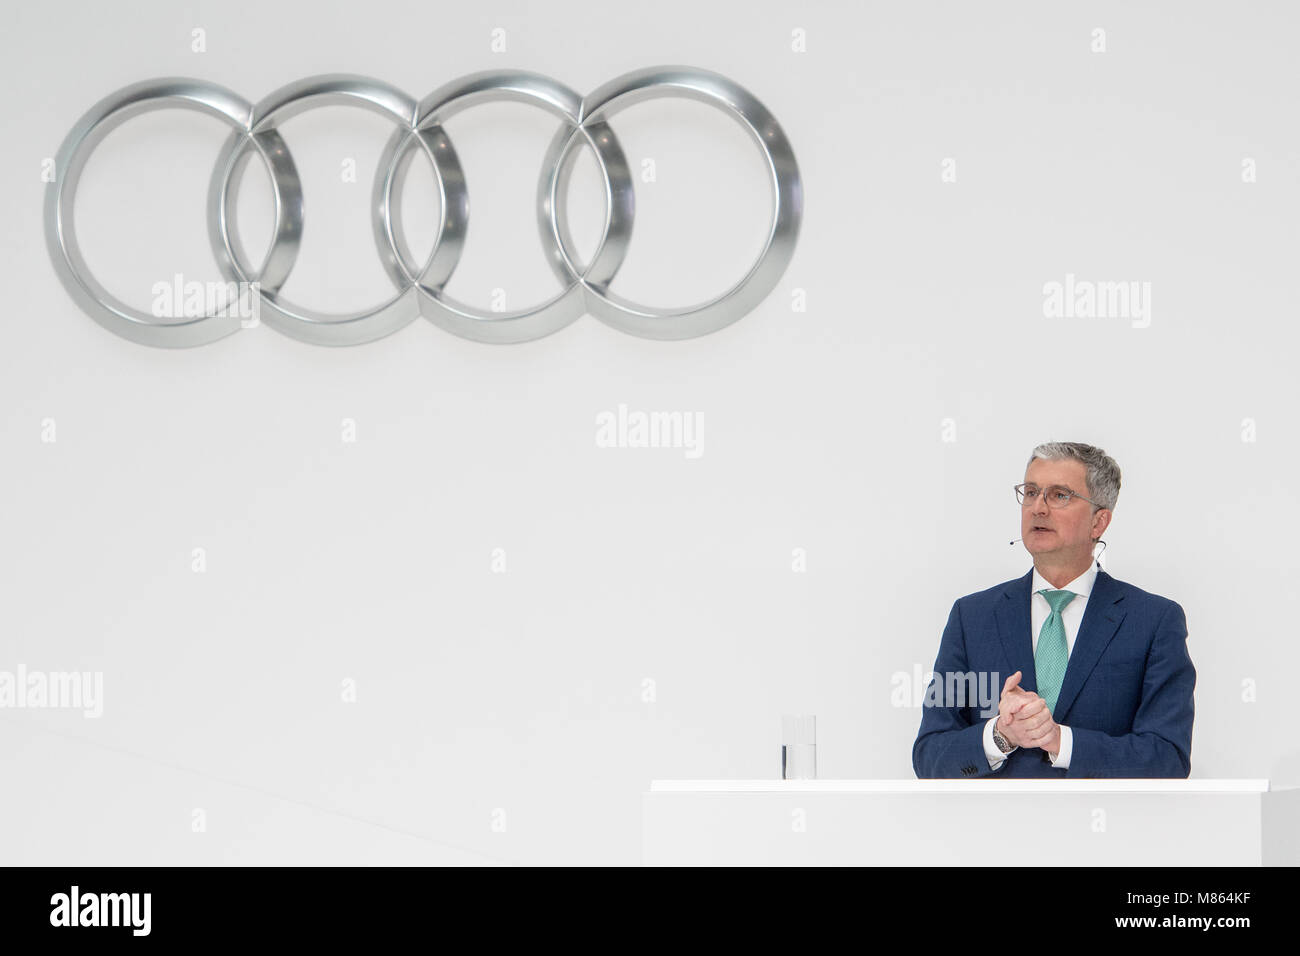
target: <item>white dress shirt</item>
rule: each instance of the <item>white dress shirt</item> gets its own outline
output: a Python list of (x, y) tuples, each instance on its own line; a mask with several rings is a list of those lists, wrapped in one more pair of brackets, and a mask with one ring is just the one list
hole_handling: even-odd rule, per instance
[[(1098, 570), (1096, 563), (1092, 562), (1086, 571), (1063, 588), (1076, 594), (1060, 612), (1065, 631), (1068, 657), (1072, 652), (1075, 641)], [(1031, 628), (1032, 644), (1035, 654), (1040, 633), (1052, 610), (1045, 597), (1037, 592), (1044, 589), (1057, 590), (1034, 568), (1031, 589)], [(999, 717), (995, 716), (987, 722), (983, 735), (984, 750), (992, 771), (998, 770), (1009, 755), (1001, 752), (993, 740), (993, 727)], [(1068, 769), (1072, 750), (1072, 732), (1068, 726), (1060, 726), (1060, 749), (1052, 763), (1054, 767)]]

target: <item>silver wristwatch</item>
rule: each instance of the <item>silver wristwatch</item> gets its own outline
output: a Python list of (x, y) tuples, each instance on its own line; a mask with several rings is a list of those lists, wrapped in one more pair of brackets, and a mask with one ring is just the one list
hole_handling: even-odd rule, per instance
[(993, 726), (992, 735), (995, 744), (1002, 754), (1008, 754), (1017, 748), (1000, 733), (998, 729), (996, 720), (995, 718)]

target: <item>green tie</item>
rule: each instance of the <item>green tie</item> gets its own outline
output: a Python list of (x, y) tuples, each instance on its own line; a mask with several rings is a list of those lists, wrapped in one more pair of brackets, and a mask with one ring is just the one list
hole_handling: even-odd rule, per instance
[(1050, 711), (1054, 713), (1068, 662), (1068, 651), (1065, 630), (1060, 611), (1077, 595), (1072, 591), (1043, 589), (1036, 593), (1042, 594), (1050, 605), (1051, 611), (1040, 632), (1035, 652), (1035, 664), (1037, 691), (1046, 703)]

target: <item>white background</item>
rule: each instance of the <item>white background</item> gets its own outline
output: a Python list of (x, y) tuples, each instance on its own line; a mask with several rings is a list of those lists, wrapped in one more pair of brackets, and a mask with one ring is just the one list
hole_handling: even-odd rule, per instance
[[(1, 264), (6, 300), (0, 356), (0, 670), (103, 671), (105, 711), (0, 710), (0, 862), (47, 864), (317, 862), (639, 863), (641, 794), (651, 778), (777, 777), (782, 713), (816, 713), (821, 777), (907, 777), (920, 709), (898, 706), (891, 675), (929, 669), (952, 601), (1027, 571), (1012, 491), (1033, 445), (1054, 438), (1102, 445), (1124, 469), (1105, 565), (1113, 575), (1183, 604), (1198, 676), (1193, 776), (1266, 777), (1295, 749), (1287, 695), (1295, 672), (1295, 275), (1300, 168), (1294, 11), (1287, 5), (860, 3), (447, 4), (357, 3), (5, 4)], [(105, 94), (144, 78), (182, 74), (224, 84), (251, 101), (316, 72), (365, 73), (418, 96), (482, 69), (536, 69), (585, 93), (625, 71), (671, 62), (717, 70), (748, 88), (777, 116), (797, 152), (808, 204), (795, 259), (767, 301), (738, 323), (705, 338), (668, 343), (636, 339), (586, 317), (540, 342), (494, 347), (458, 339), (421, 320), (376, 344), (336, 349), (302, 344), (261, 326), (199, 349), (162, 351), (118, 339), (80, 312), (59, 284), (44, 248), (42, 167), (80, 115)], [(700, 104), (636, 106), (614, 122), (636, 172), (653, 158), (657, 179), (638, 183), (634, 247), (614, 290), (661, 306), (695, 302), (737, 279), (759, 246), (768, 201), (757, 152), (736, 125)], [(144, 308), (156, 280), (216, 278), (202, 218), (211, 165), (228, 131), (202, 115), (169, 111), (133, 120), (102, 143), (83, 179), (77, 218), (87, 257), (106, 285)], [(304, 177), (307, 217), (302, 255), (286, 295), (322, 308), (358, 308), (387, 294), (366, 219), (371, 177), (388, 129), (378, 117), (333, 107), (289, 121), (283, 130)], [(553, 119), (515, 105), (484, 108), (449, 125), (469, 177), (472, 236), (453, 291), (483, 307), (498, 287), (517, 308), (555, 291), (534, 232), (532, 198)], [(1151, 283), (1151, 321), (1044, 318), (1043, 285), (1078, 278)], [(701, 414), (704, 450), (597, 448), (596, 416), (618, 408)], [(599, 186), (588, 163), (574, 182), (578, 215), (599, 214)], [(427, 177), (408, 196), (413, 232), (432, 225)], [(265, 185), (252, 175), (240, 205), (265, 223)]]

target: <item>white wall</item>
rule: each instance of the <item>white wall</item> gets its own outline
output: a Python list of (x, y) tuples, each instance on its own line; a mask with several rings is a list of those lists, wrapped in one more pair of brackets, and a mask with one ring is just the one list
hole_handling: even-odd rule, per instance
[[(1295, 266), (1300, 249), (1300, 93), (1288, 6), (1157, 5), (702, 3), (606, 4), (176, 3), (6, 5), (0, 263), (7, 295), (0, 373), (0, 670), (102, 671), (103, 717), (50, 709), (0, 709), (0, 861), (29, 863), (459, 861), (638, 863), (641, 793), (653, 777), (776, 777), (782, 713), (816, 713), (823, 777), (907, 777), (920, 709), (896, 706), (891, 675), (929, 669), (952, 600), (1027, 571), (1012, 488), (1034, 443), (1055, 438), (1103, 445), (1125, 476), (1105, 561), (1112, 575), (1183, 603), (1198, 676), (1194, 776), (1268, 776), (1291, 744), (1285, 695), (1300, 658), (1291, 624), (1295, 541)], [(80, 312), (58, 283), (43, 244), (41, 164), (96, 99), (137, 79), (178, 74), (220, 82), (253, 101), (294, 80), (328, 70), (374, 75), (418, 97), (467, 72), (508, 67), (541, 71), (585, 92), (625, 71), (662, 62), (705, 66), (744, 84), (776, 114), (796, 149), (808, 200), (798, 252), (777, 290), (749, 316), (715, 335), (670, 344), (633, 338), (586, 317), (550, 338), (494, 347), (454, 338), (423, 320), (373, 345), (333, 349), (302, 344), (261, 326), (197, 350), (161, 351), (116, 338)], [(724, 288), (755, 251), (767, 200), (755, 152), (736, 127), (703, 106), (647, 103), (614, 122), (635, 167), (653, 157), (658, 181), (638, 184), (638, 231), (618, 292), (676, 305)], [(217, 278), (203, 231), (203, 197), (224, 129), (199, 115), (164, 112), (132, 121), (107, 139), (85, 173), (78, 217), (88, 258), (111, 288), (147, 307), (151, 283), (173, 276)], [(287, 293), (316, 305), (360, 306), (386, 293), (366, 222), (370, 177), (388, 130), (381, 119), (336, 107), (285, 125), (307, 191), (304, 253)], [(516, 306), (554, 289), (533, 233), (531, 199), (552, 120), (506, 105), (451, 124), (471, 185), (471, 239), (454, 291), (484, 307), (496, 287)], [(702, 415), (704, 452), (596, 448), (596, 415), (619, 407)], [(1151, 283), (1150, 320), (1045, 318), (1044, 285), (1066, 277)], [(599, 192), (589, 164), (575, 182), (575, 204), (589, 223)], [(264, 191), (252, 176), (242, 206), (265, 225)], [(357, 159), (358, 183), (341, 182), (342, 159)], [(191, 52), (192, 28), (206, 29), (206, 53)], [(490, 52), (495, 27), (506, 29), (507, 52)], [(791, 571), (794, 548), (806, 549), (807, 573)], [(941, 182), (943, 159), (956, 160), (957, 182)], [(356, 681), (357, 703), (340, 701), (343, 680)]]

